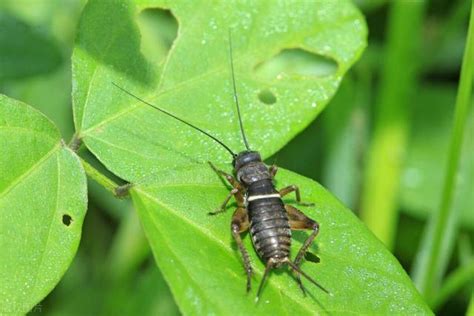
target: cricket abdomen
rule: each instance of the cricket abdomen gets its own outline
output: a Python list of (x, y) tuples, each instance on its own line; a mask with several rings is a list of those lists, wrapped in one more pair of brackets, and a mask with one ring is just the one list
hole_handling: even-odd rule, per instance
[(288, 217), (282, 201), (279, 195), (274, 188), (272, 183), (269, 179), (267, 183), (259, 183), (257, 188), (252, 188), (252, 184), (248, 189), (248, 194), (247, 198), (248, 204), (247, 208), (249, 213), (250, 225), (250, 230), (252, 241), (257, 252), (262, 259), (266, 262), (271, 258), (278, 259), (289, 258), (291, 242), (291, 232)]

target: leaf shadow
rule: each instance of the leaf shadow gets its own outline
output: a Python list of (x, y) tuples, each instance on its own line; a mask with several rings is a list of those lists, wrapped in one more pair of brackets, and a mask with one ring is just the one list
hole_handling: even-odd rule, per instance
[[(76, 45), (81, 49), (87, 53), (100, 64), (120, 73), (133, 80), (143, 85), (150, 87), (155, 86), (158, 78), (151, 63), (147, 61), (140, 49), (140, 32), (138, 27), (134, 20), (133, 13), (133, 6), (125, 2), (119, 4), (113, 0), (93, 0), (88, 3), (84, 10), (80, 23), (81, 30), (76, 39)], [(86, 27), (81, 25), (93, 25), (96, 27)]]

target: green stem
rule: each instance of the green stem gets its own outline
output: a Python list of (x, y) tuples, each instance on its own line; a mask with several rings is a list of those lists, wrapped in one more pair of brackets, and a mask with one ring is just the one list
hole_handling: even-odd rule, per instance
[(113, 194), (116, 195), (116, 189), (120, 186), (104, 175), (99, 171), (96, 169), (86, 161), (84, 159), (80, 158), (81, 163), (87, 175), (92, 179), (101, 185)]
[(474, 316), (474, 290), (472, 290), (470, 300), (466, 314), (466, 316)]
[(447, 258), (449, 258), (454, 240), (453, 236), (457, 226), (457, 218), (455, 210), (453, 207), (453, 198), (456, 187), (456, 176), (458, 169), (465, 129), (471, 102), (474, 71), (474, 0), (471, 0), (471, 14), (466, 46), (465, 48), (455, 109), (454, 126), (450, 146), (447, 170), (445, 176), (444, 184), (440, 207), (431, 219), (426, 228), (424, 238), (421, 244), (415, 263), (413, 276), (416, 284), (422, 294), (429, 300), (436, 288), (446, 268)]
[(460, 267), (449, 275), (446, 279), (443, 285), (436, 295), (430, 303), (430, 305), (434, 311), (435, 310), (444, 304), (447, 299), (449, 298), (465, 285), (469, 283), (474, 280), (474, 260), (471, 260), (469, 263)]
[(79, 138), (77, 134), (74, 134), (71, 140), (68, 145), (69, 148), (73, 151), (77, 153), (82, 144), (82, 141), (80, 137)]
[(441, 58), (441, 54), (445, 54), (447, 45), (449, 45), (449, 41), (459, 29), (463, 27), (469, 16), (469, 8), (470, 4), (469, 1), (461, 0), (454, 0), (451, 11), (446, 19), (439, 24), (438, 28), (439, 30), (436, 37), (433, 40), (433, 46), (428, 48), (434, 53), (428, 56), (424, 61), (424, 67), (433, 69), (437, 67)]
[(398, 219), (398, 191), (407, 138), (411, 103), (411, 97), (416, 91), (417, 76), (420, 64), (419, 51), (419, 44), (421, 37), (421, 26), (424, 14), (425, 1), (408, 1), (398, 0), (391, 3), (388, 31), (388, 37), (380, 90), (376, 107), (377, 112), (374, 124), (373, 136), (369, 150), (367, 163), (364, 176), (363, 191), (361, 198), (361, 218), (377, 236), (381, 240), (391, 249), (392, 247)]

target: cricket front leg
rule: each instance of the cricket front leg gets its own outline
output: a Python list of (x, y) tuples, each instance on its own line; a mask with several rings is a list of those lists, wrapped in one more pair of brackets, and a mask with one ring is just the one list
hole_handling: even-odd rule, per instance
[(210, 162), (208, 162), (211, 167), (219, 176), (223, 176), (232, 187), (236, 188), (240, 188), (240, 183), (231, 175), (222, 170), (219, 169)]
[(236, 198), (238, 206), (244, 206), (243, 192), (244, 190), (240, 183), (231, 175), (217, 168), (210, 162), (208, 163), (214, 171), (220, 176), (225, 177), (228, 182), (233, 188), (223, 202), (217, 211), (207, 213), (210, 215), (216, 215), (222, 213), (226, 211), (226, 207), (233, 195)]
[(270, 166), (269, 169), (270, 174), (273, 179), (275, 177), (278, 170), (278, 167), (274, 164)]
[(207, 214), (212, 215), (216, 215), (220, 213), (222, 213), (226, 211), (226, 207), (228, 203), (232, 196), (234, 196), (240, 191), (236, 188), (233, 188), (225, 199), (221, 205), (219, 209), (213, 212), (210, 212)]

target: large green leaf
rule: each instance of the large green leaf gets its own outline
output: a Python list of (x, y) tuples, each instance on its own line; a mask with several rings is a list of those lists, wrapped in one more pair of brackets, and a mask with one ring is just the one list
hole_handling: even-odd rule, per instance
[(2, 151), (0, 160), (0, 313), (24, 314), (49, 293), (59, 281), (71, 262), (79, 244), (83, 219), (85, 214), (87, 201), (85, 175), (76, 156), (61, 141), (59, 133), (52, 123), (41, 114), (27, 105), (0, 95), (0, 147)]
[[(89, 1), (82, 16), (73, 57), (73, 97), (76, 129), (88, 147), (108, 168), (121, 177), (135, 182), (158, 171), (172, 167), (178, 167), (208, 160), (226, 162), (230, 159), (227, 152), (208, 138), (144, 105), (137, 102), (111, 84), (115, 82), (152, 102), (214, 134), (236, 151), (243, 149), (232, 93), (228, 46), (228, 30), (232, 27), (236, 77), (244, 123), (251, 146), (260, 150), (265, 158), (280, 148), (313, 120), (321, 111), (335, 92), (343, 75), (359, 56), (366, 44), (366, 29), (364, 20), (358, 10), (348, 1), (295, 2), (279, 3), (269, 1), (238, 3), (226, 1), (211, 6), (193, 1)], [(149, 7), (169, 8), (179, 22), (178, 34), (168, 55), (158, 54), (151, 60), (145, 41), (140, 42), (140, 31), (136, 20), (139, 13)], [(307, 52), (326, 58), (313, 58), (312, 63), (337, 64), (333, 72), (326, 66), (322, 76), (287, 72), (288, 64), (281, 62), (281, 55), (272, 60), (283, 49), (291, 49), (282, 54), (297, 63), (303, 63), (294, 50), (307, 57)], [(276, 97), (276, 103), (269, 105), (259, 100), (259, 94), (267, 90)]]
[[(343, 75), (360, 54), (365, 45), (366, 28), (360, 13), (347, 1), (296, 2), (218, 3), (212, 6), (194, 2), (132, 1), (91, 1), (87, 5), (82, 16), (73, 57), (73, 95), (76, 129), (88, 148), (114, 173), (136, 184), (132, 196), (156, 259), (166, 278), (182, 311), (187, 314), (249, 314), (257, 310), (261, 312), (308, 314), (326, 310), (336, 314), (358, 313), (430, 313), (398, 262), (354, 216), (318, 185), (311, 181), (283, 171), (280, 185), (294, 183), (301, 185), (307, 199), (318, 204), (307, 213), (322, 223), (321, 235), (312, 251), (322, 259), (320, 264), (305, 263), (302, 267), (334, 293), (333, 298), (311, 287), (312, 297), (304, 298), (294, 281), (286, 274), (273, 274), (260, 303), (254, 304), (254, 293), (245, 296), (245, 278), (238, 254), (232, 245), (229, 228), (229, 214), (211, 219), (205, 213), (216, 208), (226, 195), (226, 188), (208, 166), (202, 163), (209, 159), (222, 165), (229, 162), (229, 154), (203, 135), (137, 102), (113, 86), (115, 82), (187, 120), (213, 133), (236, 151), (243, 148), (233, 103), (228, 54), (228, 27), (233, 28), (236, 75), (244, 122), (252, 148), (258, 148), (265, 158), (280, 148), (317, 116), (335, 92)], [(151, 56), (145, 35), (141, 42), (137, 20), (139, 12), (151, 6), (170, 9), (179, 22), (178, 34), (169, 53), (159, 49)], [(304, 65), (322, 63), (308, 72), (299, 73), (300, 68), (291, 69), (289, 61)], [(262, 264), (251, 251), (257, 273), (262, 271)], [(300, 245), (306, 234), (296, 232), (295, 247)], [(327, 58), (311, 58), (307, 52), (321, 55)], [(338, 64), (332, 73), (331, 60)], [(292, 49), (272, 58), (285, 48)], [(277, 101), (269, 104), (273, 95)], [(266, 98), (258, 99), (263, 91)]]
[[(322, 260), (317, 264), (307, 261), (301, 267), (335, 295), (331, 297), (303, 280), (310, 294), (305, 298), (289, 273), (273, 273), (258, 305), (254, 301), (257, 283), (261, 280), (263, 265), (252, 249), (249, 236), (245, 236), (244, 240), (257, 273), (253, 280), (253, 292), (245, 295), (245, 275), (239, 254), (231, 238), (230, 229), (231, 209), (224, 215), (209, 217), (207, 212), (216, 208), (226, 195), (227, 190), (209, 166), (198, 166), (178, 171), (174, 170), (160, 174), (153, 180), (154, 184), (139, 186), (133, 190), (133, 198), (158, 263), (171, 287), (181, 309), (186, 314), (206, 315), (215, 314), (251, 315), (255, 313), (277, 315), (313, 315), (318, 312), (327, 312), (332, 315), (363, 314), (381, 315), (398, 314), (414, 315), (429, 314), (430, 312), (399, 263), (353, 214), (317, 183), (308, 179), (286, 171), (281, 171), (277, 176), (277, 185), (297, 184), (301, 189), (305, 201), (314, 201), (317, 206), (301, 209), (309, 216), (320, 222), (321, 232), (311, 250)], [(294, 233), (293, 254), (297, 252), (308, 233)], [(294, 200), (290, 196), (286, 202)]]

